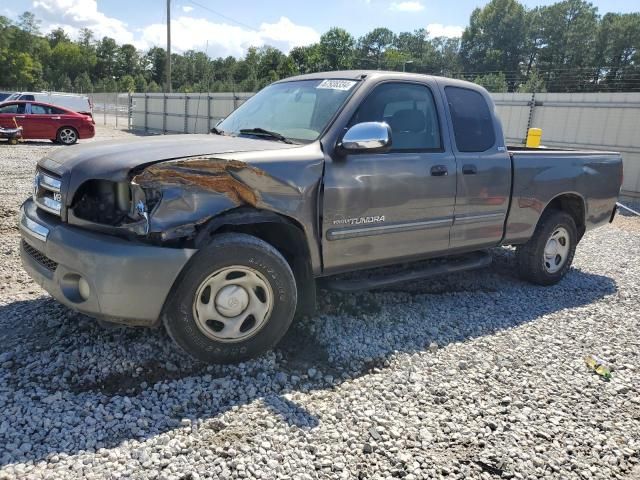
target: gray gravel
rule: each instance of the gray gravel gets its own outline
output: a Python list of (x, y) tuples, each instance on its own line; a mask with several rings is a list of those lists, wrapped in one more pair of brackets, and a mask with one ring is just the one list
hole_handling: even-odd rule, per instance
[[(640, 220), (625, 216), (612, 225), (588, 234), (579, 247), (574, 267), (562, 284), (549, 288), (530, 286), (515, 278), (512, 250), (495, 250), (496, 263), (488, 269), (378, 292), (349, 295), (320, 292), (320, 311), (315, 317), (296, 323), (280, 347), (260, 359), (235, 366), (204, 366), (179, 353), (162, 330), (104, 328), (52, 301), (19, 267), (16, 216), (20, 202), (29, 192), (36, 160), (58, 145), (31, 143), (14, 147), (0, 145), (0, 469), (0, 478), (133, 478), (184, 479), (217, 478), (309, 479), (318, 478), (574, 478), (579, 479), (640, 478), (640, 344), (638, 335), (640, 323)], [(607, 383), (585, 368), (583, 357), (593, 352), (613, 366), (613, 379)], [(129, 134), (101, 128), (99, 138)]]

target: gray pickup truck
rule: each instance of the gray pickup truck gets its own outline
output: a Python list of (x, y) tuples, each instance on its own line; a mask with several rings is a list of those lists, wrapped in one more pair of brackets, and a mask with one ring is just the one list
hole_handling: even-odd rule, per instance
[[(314, 311), (317, 279), (327, 287), (346, 291), (377, 288), (404, 281), (417, 281), (439, 273), (482, 267), (490, 262), (489, 247), (516, 245), (516, 265), (523, 278), (546, 286), (558, 282), (570, 268), (576, 247), (585, 231), (612, 221), (622, 178), (622, 161), (618, 153), (543, 149), (507, 148), (491, 98), (483, 88), (464, 81), (413, 74), (363, 71), (343, 71), (299, 76), (274, 83), (253, 96), (206, 135), (161, 136), (59, 149), (38, 162), (32, 197), (21, 206), (21, 258), (26, 271), (55, 298), (71, 308), (106, 321), (133, 325), (156, 326), (163, 323), (174, 341), (193, 356), (207, 362), (231, 362), (255, 356), (273, 347), (287, 331), (295, 315)], [(421, 268), (381, 269), (377, 267), (403, 263)], [(373, 269), (365, 275), (336, 275), (363, 269)], [(443, 261), (416, 262), (439, 256)]]

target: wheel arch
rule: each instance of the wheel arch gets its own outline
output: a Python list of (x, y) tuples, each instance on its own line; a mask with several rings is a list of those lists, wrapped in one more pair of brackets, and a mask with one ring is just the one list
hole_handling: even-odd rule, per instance
[(295, 276), (298, 292), (298, 299), (297, 314), (304, 315), (310, 315), (314, 313), (316, 304), (316, 287), (312, 267), (310, 249), (302, 226), (294, 219), (271, 211), (258, 209), (250, 207), (239, 207), (212, 218), (200, 228), (194, 240), (195, 247), (199, 249), (208, 244), (216, 234), (225, 233), (244, 233), (261, 239), (276, 248), (284, 257), (289, 264)]
[(578, 241), (580, 241), (586, 230), (586, 203), (582, 195), (576, 192), (566, 192), (558, 195), (551, 199), (544, 208), (537, 223), (539, 223), (544, 214), (551, 210), (558, 210), (568, 213), (573, 219), (576, 225), (578, 236)]

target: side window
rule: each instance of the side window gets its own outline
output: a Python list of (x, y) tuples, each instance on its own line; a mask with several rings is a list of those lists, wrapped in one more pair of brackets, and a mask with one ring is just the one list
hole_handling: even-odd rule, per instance
[(392, 151), (431, 150), (438, 150), (442, 149), (438, 117), (432, 93), (428, 87), (416, 84), (402, 83), (387, 83), (377, 86), (372, 93), (363, 101), (351, 121), (350, 125), (363, 122), (385, 122), (392, 128)]
[(456, 146), (460, 152), (482, 152), (487, 150), (495, 144), (495, 134), (492, 115), (484, 98), (479, 92), (465, 88), (455, 87), (446, 87), (445, 92), (451, 114)]
[(55, 115), (63, 115), (67, 114), (67, 112), (58, 108), (54, 107), (48, 107), (50, 111), (50, 114)]
[(5, 114), (18, 113), (18, 104), (7, 104), (9, 105), (4, 105), (0, 107), (0, 114)]
[(20, 100), (27, 101), (34, 101), (35, 99), (33, 95), (28, 95), (28, 94), (26, 95), (22, 95), (20, 96)]
[(50, 108), (42, 105), (32, 104), (31, 107), (31, 113), (33, 114), (46, 115), (51, 114)]

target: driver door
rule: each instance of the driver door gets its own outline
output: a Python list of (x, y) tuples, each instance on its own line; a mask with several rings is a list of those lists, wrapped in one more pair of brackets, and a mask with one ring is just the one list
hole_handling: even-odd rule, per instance
[(390, 82), (378, 84), (364, 99), (348, 126), (364, 122), (386, 122), (391, 128), (392, 148), (384, 153), (350, 153), (332, 158), (325, 166), (322, 229), (324, 271), (334, 273), (343, 269), (357, 267), (364, 268), (437, 253), (448, 250), (450, 232), (453, 221), (456, 187), (456, 162), (453, 153), (444, 146), (449, 144), (446, 129), (442, 128), (440, 120), (443, 106), (434, 83), (425, 78), (424, 83)]

